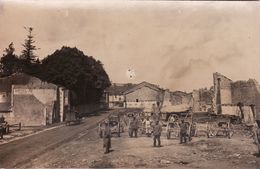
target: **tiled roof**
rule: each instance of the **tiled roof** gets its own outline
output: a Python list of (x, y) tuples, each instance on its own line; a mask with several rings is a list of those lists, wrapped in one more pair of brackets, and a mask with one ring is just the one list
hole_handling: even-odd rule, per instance
[(162, 89), (158, 86), (147, 82), (143, 82), (139, 84), (138, 84), (131, 88), (125, 91), (124, 94), (127, 94), (132, 92), (140, 88), (144, 87), (148, 87), (154, 90), (159, 91), (163, 91), (163, 89)]
[(114, 84), (108, 88), (106, 89), (106, 93), (107, 92), (112, 95), (121, 95), (126, 91), (134, 87), (135, 86), (137, 85), (129, 83), (127, 84)]

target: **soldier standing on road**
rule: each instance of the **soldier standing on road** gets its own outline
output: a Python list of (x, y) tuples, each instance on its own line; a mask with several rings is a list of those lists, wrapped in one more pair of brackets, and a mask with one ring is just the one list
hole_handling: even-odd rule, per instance
[(184, 120), (181, 120), (181, 123), (179, 124), (180, 128), (180, 144), (188, 142), (187, 141), (187, 133), (188, 127), (186, 123), (184, 123)]
[(0, 123), (5, 123), (5, 117), (2, 115), (0, 118)]
[(161, 147), (161, 143), (160, 138), (162, 130), (162, 127), (159, 123), (159, 121), (156, 121), (156, 123), (153, 129), (154, 138), (153, 139), (153, 146), (156, 147), (156, 139), (158, 143), (158, 147)]
[(104, 151), (105, 155), (107, 153), (109, 153), (109, 148), (111, 148), (111, 132), (110, 127), (108, 121), (105, 121), (104, 137), (103, 140), (103, 146), (105, 149), (105, 153)]
[(130, 137), (134, 137), (133, 136), (134, 133), (135, 137), (137, 137), (138, 127), (138, 121), (136, 117), (134, 115), (133, 120), (132, 122), (131, 120), (130, 126), (131, 134), (130, 132)]
[(146, 135), (149, 137), (151, 136), (151, 122), (148, 116), (147, 119), (144, 120), (145, 130)]

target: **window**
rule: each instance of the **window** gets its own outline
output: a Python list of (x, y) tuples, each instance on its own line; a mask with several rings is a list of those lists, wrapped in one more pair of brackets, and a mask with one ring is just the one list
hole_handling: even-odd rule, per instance
[(137, 100), (136, 98), (136, 102), (139, 102), (138, 98)]

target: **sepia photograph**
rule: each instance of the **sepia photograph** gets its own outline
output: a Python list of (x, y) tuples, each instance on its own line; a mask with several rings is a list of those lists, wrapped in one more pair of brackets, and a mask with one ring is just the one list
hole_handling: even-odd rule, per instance
[(0, 168), (152, 168), (189, 169), (260, 169), (260, 19), (260, 1), (190, 1), (122, 0), (0, 0)]

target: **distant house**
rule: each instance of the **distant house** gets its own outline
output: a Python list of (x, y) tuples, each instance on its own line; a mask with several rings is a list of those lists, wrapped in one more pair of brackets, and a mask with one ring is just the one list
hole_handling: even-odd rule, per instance
[(106, 98), (108, 105), (109, 108), (124, 108), (125, 106), (125, 97), (124, 92), (135, 86), (135, 85), (130, 83), (126, 84), (113, 83), (110, 87), (105, 90)]
[(18, 73), (7, 77), (0, 78), (0, 115), (3, 115), (10, 124), (20, 123), (24, 126), (35, 126), (46, 125), (54, 123), (63, 121), (66, 109), (68, 109), (70, 105), (69, 96), (69, 91), (62, 87), (50, 83), (44, 82), (37, 78), (26, 74)]
[(161, 106), (163, 99), (164, 90), (159, 87), (159, 86), (146, 82), (141, 82), (143, 83), (138, 84), (135, 86), (124, 92), (126, 105), (126, 108), (143, 108), (146, 112), (152, 111), (155, 106)]

